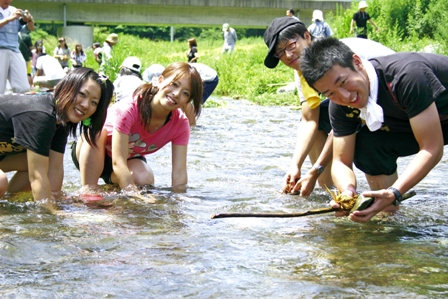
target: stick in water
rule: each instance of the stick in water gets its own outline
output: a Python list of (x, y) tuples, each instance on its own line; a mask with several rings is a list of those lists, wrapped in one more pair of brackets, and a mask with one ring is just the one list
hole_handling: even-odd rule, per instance
[[(336, 211), (340, 210), (329, 207), (328, 208), (324, 208), (312, 210), (304, 211), (305, 212), (282, 213), (261, 212), (257, 213), (244, 213), (236, 212), (222, 213), (211, 215), (211, 219), (221, 218), (242, 217), (253, 217), (276, 218), (300, 217), (304, 216), (322, 214)], [(403, 195), (403, 200), (408, 199), (416, 195), (415, 191), (411, 190)], [(368, 205), (364, 205), (362, 209), (367, 209), (373, 202), (370, 197), (365, 199), (370, 201)]]

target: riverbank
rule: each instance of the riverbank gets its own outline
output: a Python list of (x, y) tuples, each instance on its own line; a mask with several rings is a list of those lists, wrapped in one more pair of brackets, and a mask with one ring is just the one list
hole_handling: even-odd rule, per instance
[[(263, 63), (267, 50), (262, 38), (245, 38), (238, 41), (234, 53), (226, 56), (221, 53), (223, 40), (198, 40), (199, 61), (217, 70), (219, 77), (219, 83), (213, 95), (229, 97), (235, 99), (246, 99), (259, 105), (298, 106), (299, 102), (296, 94), (276, 94), (277, 89), (294, 81), (293, 70), (281, 64), (273, 70), (266, 68)], [(153, 41), (129, 35), (119, 34), (119, 43), (114, 46), (110, 69), (106, 69), (106, 73), (112, 81), (115, 79), (123, 60), (129, 56), (136, 56), (142, 61), (142, 71), (152, 64), (161, 64), (165, 66), (178, 61), (187, 61), (186, 52), (188, 48), (187, 42), (182, 41)], [(48, 53), (52, 53), (57, 41), (56, 37), (47, 35), (43, 40)], [(87, 56), (86, 66), (98, 70), (98, 65), (94, 59), (93, 49), (85, 49)], [(101, 34), (95, 34), (95, 41), (100, 41), (104, 38)], [(74, 43), (67, 42), (70, 49), (74, 49)]]

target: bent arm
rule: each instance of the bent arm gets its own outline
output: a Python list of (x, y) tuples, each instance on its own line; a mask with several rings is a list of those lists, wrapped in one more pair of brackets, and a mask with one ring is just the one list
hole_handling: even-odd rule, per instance
[(0, 28), (4, 27), (7, 24), (11, 22), (20, 18), (21, 16), (21, 10), (18, 10), (18, 9), (12, 13), (8, 18), (3, 18), (5, 19), (0, 20)]
[(187, 166), (187, 146), (176, 145), (172, 145), (172, 181), (173, 191), (178, 192), (185, 192), (186, 188), (186, 184), (188, 183)]
[(419, 145), (419, 151), (411, 161), (397, 181), (392, 186), (396, 188), (403, 194), (418, 183), (434, 168), (441, 159), (443, 155), (444, 140), (438, 112), (435, 103), (432, 103), (428, 108), (416, 116), (410, 119), (410, 123), (415, 137)]
[(378, 27), (372, 19), (369, 19), (369, 21), (376, 29), (376, 31), (378, 31)]
[(194, 58), (192, 58), (191, 62), (196, 62), (199, 57), (198, 53), (196, 53), (198, 52), (194, 53)]

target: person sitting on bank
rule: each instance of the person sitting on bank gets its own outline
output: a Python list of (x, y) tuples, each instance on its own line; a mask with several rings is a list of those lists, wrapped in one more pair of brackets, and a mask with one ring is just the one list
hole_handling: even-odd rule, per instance
[[(357, 222), (366, 222), (381, 211), (396, 211), (404, 193), (420, 182), (437, 164), (443, 156), (444, 145), (448, 143), (448, 56), (425, 53), (399, 53), (367, 60), (362, 59), (343, 43), (337, 39), (330, 37), (314, 43), (302, 52), (300, 65), (303, 75), (310, 86), (323, 95), (330, 99), (329, 113), (333, 130), (333, 163), (331, 171), (336, 187), (343, 195), (352, 196), (358, 193), (356, 176), (353, 170), (353, 164), (366, 175), (367, 181), (372, 191), (363, 192), (363, 196), (374, 197), (373, 206), (361, 211), (355, 211), (349, 215), (350, 219)], [(397, 158), (415, 155), (399, 177), (397, 173)], [(348, 212), (336, 212), (336, 216), (346, 216)], [(333, 208), (339, 208), (338, 204), (332, 202)], [(362, 122), (367, 123), (360, 130), (359, 127)], [(353, 113), (354, 108), (359, 110), (358, 114)]]
[(83, 67), (83, 65), (87, 58), (85, 52), (84, 52), (81, 44), (76, 44), (75, 49), (71, 54), (72, 67), (74, 68)]
[(56, 58), (50, 56), (43, 52), (42, 44), (37, 44), (36, 53), (38, 57), (36, 61), (36, 67), (37, 71), (36, 75), (33, 80), (33, 84), (38, 86), (47, 88), (52, 89), (66, 76), (66, 73)]
[[(59, 197), (63, 183), (64, 169), (64, 153), (69, 135), (76, 136), (77, 129), (89, 145), (96, 146), (96, 136), (102, 129), (106, 116), (106, 111), (112, 98), (113, 86), (111, 82), (104, 77), (100, 77), (93, 70), (85, 68), (78, 68), (66, 76), (56, 87), (54, 93), (47, 93), (35, 95), (22, 94), (0, 95), (0, 143), (2, 147), (0, 154), (0, 197), (4, 195), (6, 191), (12, 193), (32, 190), (33, 199), (52, 211), (56, 210), (55, 197)], [(5, 173), (15, 171), (14, 175), (8, 180)]]
[[(295, 79), (301, 103), (301, 114), (302, 118), (298, 127), (296, 144), (291, 164), (285, 175), (283, 190), (288, 193), (300, 192), (302, 196), (309, 196), (314, 189), (317, 180), (321, 187), (331, 187), (333, 183), (330, 172), (332, 155), (332, 133), (328, 111), (329, 99), (322, 100), (318, 93), (308, 85), (302, 75), (299, 59), (302, 51), (314, 42), (314, 39), (303, 23), (288, 17), (275, 18), (268, 27), (264, 35), (264, 40), (268, 48), (268, 52), (264, 61), (265, 66), (269, 68), (275, 68), (280, 61), (285, 65), (295, 70)], [(346, 44), (356, 53), (365, 59), (392, 54), (394, 51), (374, 41), (354, 38), (346, 38), (341, 40)], [(308, 155), (313, 166), (303, 177), (301, 171), (304, 161)]]
[(138, 87), (144, 82), (140, 73), (141, 67), (141, 63), (140, 59), (134, 56), (131, 56), (126, 58), (123, 62), (120, 67), (120, 71), (117, 78), (114, 82), (115, 92), (115, 101), (117, 102), (121, 100), (126, 97), (131, 96)]

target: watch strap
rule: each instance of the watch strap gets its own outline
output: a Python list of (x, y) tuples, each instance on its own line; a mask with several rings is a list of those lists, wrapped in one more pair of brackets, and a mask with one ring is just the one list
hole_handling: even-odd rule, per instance
[(397, 189), (393, 187), (389, 187), (388, 189), (387, 187), (387, 190), (392, 191), (395, 197), (395, 200), (391, 203), (395, 206), (399, 206), (399, 205), (403, 199), (402, 195)]
[(318, 164), (314, 164), (313, 167), (314, 168), (315, 168), (318, 174), (320, 174), (324, 172), (325, 168), (322, 166)]

